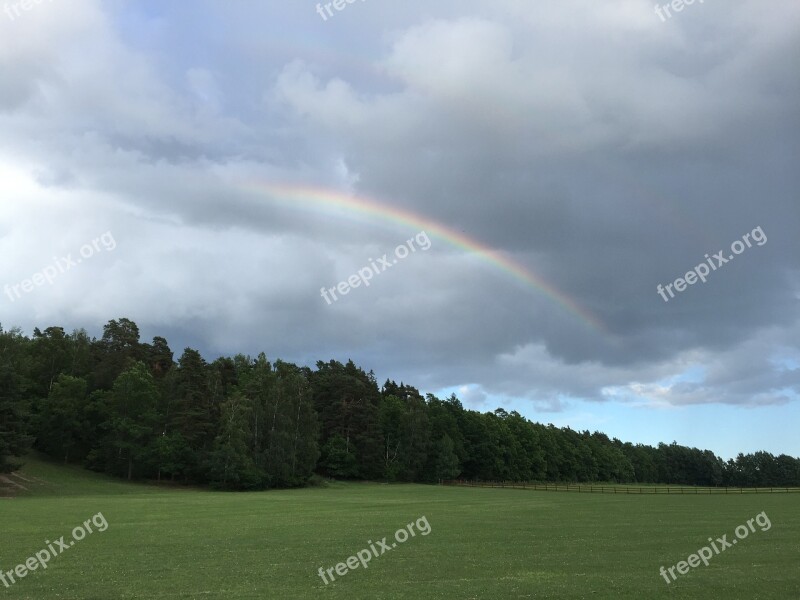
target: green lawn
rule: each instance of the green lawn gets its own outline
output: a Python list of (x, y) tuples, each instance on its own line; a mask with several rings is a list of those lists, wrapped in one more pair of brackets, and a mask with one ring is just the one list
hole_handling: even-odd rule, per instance
[[(408, 485), (336, 484), (326, 488), (241, 494), (169, 489), (130, 484), (32, 459), (16, 479), (29, 490), (12, 499), (0, 499), (0, 569), (8, 571), (63, 535), (68, 542), (73, 528), (101, 511), (109, 524), (107, 531), (94, 533), (7, 589), (0, 582), (0, 598), (82, 600), (194, 598), (211, 599), (361, 599), (652, 598), (800, 599), (800, 494), (711, 496), (613, 495)], [(708, 537), (732, 536), (735, 528), (765, 510), (773, 526), (768, 532), (758, 529), (733, 547), (667, 585), (659, 573), (659, 566), (671, 567), (706, 544)], [(386, 535), (390, 544), (395, 531), (424, 515), (431, 527), (430, 535), (411, 537), (408, 541), (326, 586), (316, 571), (333, 566)]]

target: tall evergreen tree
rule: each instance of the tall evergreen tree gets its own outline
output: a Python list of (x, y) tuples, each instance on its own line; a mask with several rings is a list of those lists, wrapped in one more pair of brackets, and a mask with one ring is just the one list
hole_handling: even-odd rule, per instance
[(60, 375), (53, 385), (47, 398), (42, 405), (38, 421), (38, 435), (37, 446), (46, 453), (62, 459), (67, 464), (75, 456), (74, 451), (86, 440), (88, 426), (85, 420), (83, 407), (86, 405), (87, 383), (85, 379), (64, 375)]
[(113, 414), (110, 427), (112, 448), (116, 451), (118, 461), (117, 468), (123, 468), (128, 479), (132, 479), (135, 465), (140, 467), (139, 474), (146, 474), (146, 462), (153, 459), (157, 452), (155, 444), (157, 432), (158, 415), (156, 411), (158, 403), (158, 391), (153, 378), (145, 364), (139, 362), (120, 374), (114, 383), (111, 395), (111, 403)]
[(437, 443), (435, 449), (436, 470), (435, 475), (438, 480), (450, 480), (454, 479), (460, 475), (461, 471), (458, 457), (455, 452), (455, 447), (453, 441), (447, 434), (443, 434), (441, 438)]
[(199, 352), (187, 347), (178, 362), (178, 366), (171, 381), (173, 388), (168, 388), (170, 419), (163, 434), (171, 437), (171, 446), (178, 455), (173, 455), (172, 460), (177, 468), (186, 478), (199, 479), (202, 475), (202, 466), (207, 459), (217, 430), (216, 425), (219, 421), (219, 407), (210, 389), (211, 371)]
[(252, 489), (258, 487), (263, 479), (253, 460), (250, 442), (250, 428), (252, 417), (252, 403), (239, 391), (233, 393), (222, 403), (220, 414), (220, 430), (214, 441), (208, 460), (208, 477), (212, 486), (221, 489)]
[(29, 342), (17, 328), (6, 332), (0, 325), (0, 473), (7, 473), (20, 467), (20, 459), (27, 451), (34, 438), (29, 435), (30, 419), (30, 404), (24, 395), (30, 386), (24, 378), (23, 374), (30, 371)]
[(140, 336), (138, 326), (132, 321), (126, 318), (122, 318), (118, 320), (111, 320), (104, 327), (104, 334), (100, 341), (92, 345), (96, 365), (93, 374), (93, 389), (111, 389), (117, 377), (124, 371), (137, 362), (145, 360), (143, 348), (140, 342)]

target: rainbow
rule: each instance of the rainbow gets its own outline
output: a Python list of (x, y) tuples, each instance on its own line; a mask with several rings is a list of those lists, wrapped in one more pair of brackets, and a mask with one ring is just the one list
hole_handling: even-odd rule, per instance
[(421, 230), (457, 248), (465, 250), (493, 268), (505, 273), (526, 286), (534, 289), (548, 297), (568, 312), (578, 317), (580, 321), (603, 333), (607, 332), (605, 325), (594, 315), (552, 284), (498, 250), (431, 219), (404, 209), (382, 203), (362, 195), (356, 196), (341, 192), (312, 186), (277, 183), (250, 182), (243, 185), (244, 191), (255, 193), (261, 198), (267, 197), (271, 202), (287, 206), (293, 209), (322, 209), (340, 210), (350, 214), (362, 215), (393, 224), (398, 224)]

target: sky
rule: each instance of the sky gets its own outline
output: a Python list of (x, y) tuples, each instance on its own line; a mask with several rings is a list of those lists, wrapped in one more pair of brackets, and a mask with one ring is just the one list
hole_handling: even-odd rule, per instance
[(101, 337), (104, 323), (123, 316), (138, 323), (144, 341), (164, 335), (177, 356), (189, 345), (209, 359), (243, 352), (312, 366), (319, 360), (352, 360), (379, 379), (401, 381), (443, 398), (454, 392), (466, 407), (485, 412), (503, 406), (538, 422), (604, 433), (633, 443), (678, 443), (712, 450), (725, 459), (759, 450), (800, 456), (800, 77), (800, 4), (796, 0), (696, 2), (676, 11), (645, 0), (534, 0), (356, 0), (351, 3), (207, 1), (0, 0), (0, 322), (5, 329), (59, 326)]

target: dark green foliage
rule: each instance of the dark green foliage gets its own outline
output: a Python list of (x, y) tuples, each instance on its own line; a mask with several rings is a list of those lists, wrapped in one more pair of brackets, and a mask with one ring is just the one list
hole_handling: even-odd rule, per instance
[(209, 481), (213, 487), (220, 489), (252, 489), (257, 487), (261, 478), (249, 448), (250, 436), (249, 430), (252, 417), (252, 405), (240, 392), (234, 392), (222, 405), (220, 431), (214, 442), (208, 465)]
[(330, 477), (346, 479), (357, 478), (359, 470), (355, 448), (350, 446), (347, 440), (338, 433), (334, 433), (327, 441), (323, 447), (322, 452), (322, 459), (320, 465), (322, 471)]
[(725, 462), (709, 451), (672, 444), (634, 445), (604, 435), (530, 422), (519, 414), (501, 409), (485, 414), (465, 409), (455, 395), (443, 400), (429, 394), (424, 398), (414, 386), (388, 380), (380, 390), (373, 376), (351, 362), (319, 362), (314, 370), (278, 360), (271, 364), (264, 355), (223, 357), (208, 364), (196, 349), (186, 348), (176, 363), (166, 339), (156, 336), (150, 344), (140, 344), (137, 324), (124, 318), (107, 323), (101, 340), (90, 339), (84, 330), (67, 335), (62, 327), (37, 328), (29, 340), (18, 331), (0, 332), (0, 472), (13, 470), (31, 445), (63, 462), (80, 462), (93, 469), (126, 478), (174, 480), (232, 490), (303, 486), (316, 474), (337, 478), (430, 483), (450, 478), (521, 481), (660, 483), (709, 486), (800, 486), (800, 459), (757, 452)]
[(26, 382), (21, 374), (26, 370), (26, 355), (29, 348), (29, 341), (20, 335), (19, 330), (5, 331), (0, 326), (0, 473), (9, 472), (19, 467), (20, 463), (14, 459), (26, 453), (32, 441), (32, 437), (28, 435), (30, 424), (29, 400), (26, 396)]
[(119, 375), (114, 383), (111, 395), (111, 409), (112, 415), (109, 442), (108, 446), (116, 456), (114, 471), (119, 474), (122, 469), (128, 479), (132, 479), (134, 466), (139, 467), (138, 472), (143, 473), (141, 465), (153, 457), (157, 433), (156, 426), (158, 419), (157, 409), (158, 393), (154, 380), (144, 363), (139, 362)]
[[(322, 444), (333, 453), (323, 452), (323, 461), (327, 461), (332, 456), (339, 457), (340, 441), (330, 446), (327, 441), (336, 434), (344, 440), (345, 460), (348, 464), (352, 457), (357, 457), (355, 477), (370, 479), (379, 479), (385, 474), (384, 447), (379, 410), (381, 399), (380, 392), (373, 376), (364, 372), (350, 361), (345, 366), (335, 360), (328, 363), (317, 362), (317, 371), (311, 375), (314, 405), (320, 417)], [(323, 469), (327, 468), (328, 462), (323, 462)]]
[(89, 428), (83, 409), (86, 404), (87, 384), (85, 379), (61, 374), (53, 384), (47, 398), (42, 404), (38, 418), (38, 436), (37, 447), (52, 456), (63, 456), (64, 462), (68, 463), (75, 451), (87, 438)]
[(27, 449), (32, 439), (27, 434), (27, 414), (26, 405), (21, 396), (19, 378), (12, 368), (7, 365), (0, 365), (0, 473), (10, 472), (20, 465), (12, 458), (21, 456)]
[(436, 471), (435, 475), (438, 480), (449, 480), (457, 478), (460, 474), (461, 470), (458, 457), (455, 453), (453, 440), (445, 433), (437, 444), (435, 448)]
[(139, 330), (137, 325), (128, 319), (123, 318), (118, 321), (113, 320), (104, 326), (104, 334), (101, 340), (92, 344), (93, 353), (95, 364), (93, 372), (93, 389), (110, 389), (118, 376), (126, 369), (135, 363), (146, 359), (143, 346), (139, 342)]

